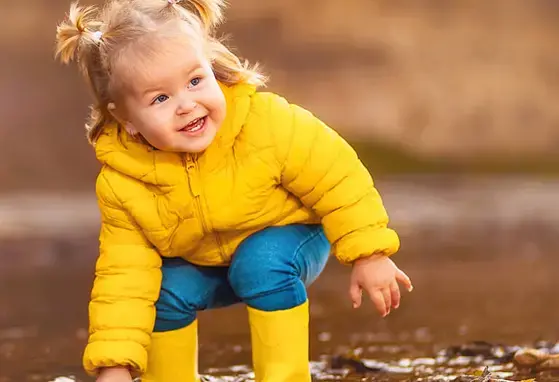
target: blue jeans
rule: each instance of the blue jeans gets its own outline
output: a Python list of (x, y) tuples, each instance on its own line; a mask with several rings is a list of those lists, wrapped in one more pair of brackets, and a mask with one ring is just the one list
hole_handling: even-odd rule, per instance
[(154, 331), (158, 332), (178, 329), (187, 326), (195, 320), (197, 311), (228, 306), (242, 302), (255, 309), (266, 311), (284, 310), (299, 306), (307, 300), (306, 286), (310, 285), (323, 270), (329, 257), (330, 246), (320, 225), (291, 225), (279, 227), (270, 227), (253, 234), (242, 242), (237, 249), (229, 267), (210, 267), (198, 266), (179, 258), (164, 259), (162, 269), (163, 276), (160, 296), (156, 304), (156, 321)]

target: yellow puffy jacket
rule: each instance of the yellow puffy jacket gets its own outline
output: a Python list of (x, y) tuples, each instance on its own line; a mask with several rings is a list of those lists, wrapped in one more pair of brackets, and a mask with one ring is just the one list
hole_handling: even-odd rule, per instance
[(227, 265), (239, 243), (249, 235), (266, 227), (298, 223), (322, 223), (335, 255), (343, 263), (349, 263), (360, 257), (375, 254), (393, 254), (399, 247), (398, 235), (387, 227), (388, 217), (370, 176), (350, 146), (335, 132), (305, 110), (272, 93), (256, 92), (253, 86), (239, 85), (231, 87), (221, 86), (227, 101), (226, 118), (214, 141), (203, 154), (195, 155), (159, 151), (133, 139), (118, 125), (107, 125), (96, 145), (96, 154), (103, 166), (98, 177), (96, 190), (102, 218), (99, 255), (89, 309), (90, 335), (84, 356), (84, 368), (93, 375), (99, 367), (127, 365), (140, 372), (145, 371), (148, 347), (155, 319), (154, 304), (158, 298), (161, 281), (161, 257), (182, 257), (198, 265)]

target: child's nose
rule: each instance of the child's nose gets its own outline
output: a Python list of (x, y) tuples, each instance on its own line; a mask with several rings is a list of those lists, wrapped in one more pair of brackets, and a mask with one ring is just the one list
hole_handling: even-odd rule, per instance
[(197, 107), (197, 103), (195, 101), (189, 100), (185, 100), (180, 103), (176, 113), (180, 115), (185, 114), (189, 114)]
[(193, 99), (192, 95), (187, 92), (183, 92), (180, 96), (177, 110), (177, 114), (181, 115), (184, 114), (188, 114), (192, 112), (197, 106), (197, 102)]

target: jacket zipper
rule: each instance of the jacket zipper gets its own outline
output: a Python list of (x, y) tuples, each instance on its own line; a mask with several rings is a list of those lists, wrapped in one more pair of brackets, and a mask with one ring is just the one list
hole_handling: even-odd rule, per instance
[(196, 159), (193, 154), (186, 154), (186, 158), (185, 165), (189, 181), (190, 189), (194, 199), (194, 203), (200, 219), (202, 226), (204, 232), (213, 234), (217, 244), (220, 256), (222, 260), (227, 261), (219, 234), (213, 230), (210, 223), (206, 220), (201, 198), (203, 197), (202, 192), (202, 187), (198, 172)]

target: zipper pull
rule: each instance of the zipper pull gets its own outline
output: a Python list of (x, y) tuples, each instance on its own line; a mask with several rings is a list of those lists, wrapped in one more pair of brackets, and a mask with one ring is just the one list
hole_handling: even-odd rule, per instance
[(186, 160), (186, 168), (188, 175), (189, 183), (191, 191), (194, 197), (200, 196), (200, 188), (198, 175), (196, 169), (196, 164), (191, 155), (187, 155)]

